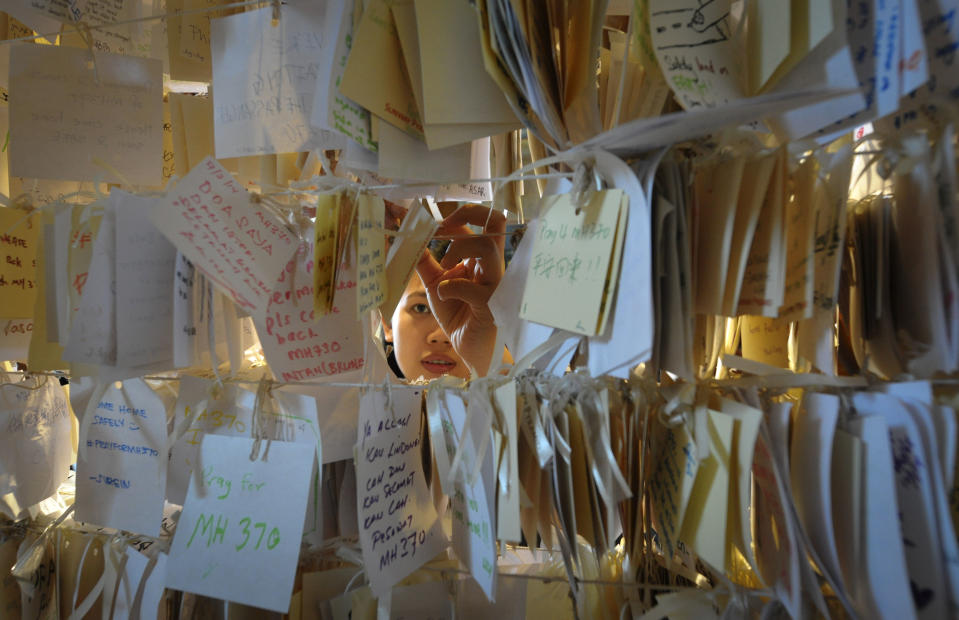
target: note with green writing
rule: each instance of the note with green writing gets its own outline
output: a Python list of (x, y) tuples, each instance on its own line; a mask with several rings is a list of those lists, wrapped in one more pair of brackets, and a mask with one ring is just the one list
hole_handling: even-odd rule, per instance
[(270, 442), (268, 459), (250, 460), (253, 439), (206, 435), (200, 447), (200, 481), (192, 480), (171, 548), (166, 583), (168, 587), (285, 613), (289, 608), (300, 545), (310, 480), (316, 451), (315, 445), (293, 442)]
[(615, 283), (617, 245), (622, 243), (620, 225), (625, 209), (626, 199), (621, 189), (593, 193), (587, 203), (578, 208), (570, 194), (548, 197), (544, 199), (520, 313), (521, 318), (589, 336), (603, 332), (608, 310), (615, 293)]

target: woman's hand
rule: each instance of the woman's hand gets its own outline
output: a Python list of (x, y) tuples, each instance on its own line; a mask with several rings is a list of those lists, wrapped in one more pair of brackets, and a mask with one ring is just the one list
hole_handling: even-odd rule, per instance
[[(424, 284), (430, 306), (436, 319), (448, 337), (457, 354), (480, 376), (486, 375), (493, 358), (496, 336), (496, 327), (487, 303), (504, 274), (504, 254), (506, 219), (501, 213), (481, 205), (469, 204), (459, 208), (444, 220), (437, 234), (454, 237), (440, 263), (436, 261), (427, 249), (417, 265), (417, 271)], [(473, 235), (466, 224), (481, 225), (486, 236)]]

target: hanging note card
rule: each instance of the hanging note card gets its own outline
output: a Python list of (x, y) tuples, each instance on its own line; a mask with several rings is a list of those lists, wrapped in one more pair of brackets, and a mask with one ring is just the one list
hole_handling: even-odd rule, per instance
[(651, 500), (654, 511), (654, 516), (660, 543), (663, 547), (667, 564), (671, 562), (683, 519), (699, 466), (694, 442), (684, 423), (676, 427), (664, 431), (663, 451), (651, 481)]
[(261, 316), (265, 313), (274, 282), (296, 249), (296, 241), (283, 222), (252, 201), (250, 194), (214, 159), (207, 157), (184, 177), (150, 212), (151, 220), (195, 267), (233, 299), (244, 311)]
[(446, 545), (446, 539), (435, 511), (422, 469), (420, 390), (396, 390), (391, 394), (379, 389), (364, 392), (361, 396), (356, 467), (357, 487), (357, 510), (360, 528), (359, 537), (367, 576), (374, 593), (380, 595), (389, 592), (392, 586), (441, 552)]
[(337, 255), (340, 203), (340, 194), (322, 194), (318, 196), (314, 226), (313, 305), (314, 312), (318, 317), (329, 313), (332, 309), (334, 297), (334, 278)]
[(716, 0), (708, 3), (685, 2), (678, 6), (670, 0), (649, 0), (650, 34), (659, 64), (677, 99), (687, 109), (699, 106), (716, 106), (742, 97), (742, 63), (738, 61), (737, 43), (734, 39), (734, 24), (730, 16), (732, 0)]
[(0, 298), (4, 299), (0, 307), (0, 318), (17, 319), (29, 318), (33, 316), (36, 288), (36, 254), (40, 220), (19, 209), (0, 208)]
[(163, 402), (142, 379), (131, 379), (120, 383), (121, 387), (111, 384), (97, 403), (91, 403), (84, 415), (93, 417), (80, 420), (86, 431), (82, 434), (77, 469), (76, 519), (151, 536), (159, 536), (163, 507), (167, 467), (167, 428), (166, 411)]
[(345, 0), (334, 2), (327, 17), (327, 34), (334, 47), (332, 53), (332, 65), (327, 75), (323, 69), (318, 73), (311, 120), (312, 126), (332, 129), (348, 137), (363, 148), (374, 151), (377, 147), (376, 142), (372, 137), (370, 112), (340, 92), (339, 88), (352, 47), (354, 38), (354, 7), (360, 0)]
[[(66, 478), (72, 461), (71, 418), (65, 392), (57, 380), (47, 377), (26, 380), (20, 388), (8, 387), (0, 391), (0, 486), (0, 511), (15, 519), (20, 517), (20, 512), (52, 495)], [(21, 389), (34, 387), (38, 380), (40, 389)]]
[(120, 196), (116, 214), (116, 304), (121, 311), (116, 314), (117, 346), (117, 366), (141, 366), (172, 361), (173, 347), (171, 340), (173, 305), (172, 291), (175, 267), (176, 249), (149, 220), (148, 215), (155, 202), (155, 198), (137, 196), (114, 190)]
[(609, 305), (615, 294), (616, 281), (610, 276), (617, 273), (614, 257), (622, 243), (622, 232), (626, 200), (621, 189), (592, 193), (588, 203), (578, 209), (570, 194), (545, 197), (542, 209), (520, 313), (521, 318), (591, 336), (603, 332)]
[(382, 120), (415, 137), (423, 139), (423, 126), (417, 109), (410, 82), (404, 69), (402, 48), (388, 0), (372, 0), (364, 12), (352, 43), (352, 47), (339, 87), (343, 94), (359, 103)]
[(270, 442), (268, 459), (250, 459), (253, 440), (207, 435), (200, 446), (201, 480), (191, 480), (184, 508), (171, 546), (166, 583), (168, 587), (285, 613), (289, 609), (316, 447), (305, 443), (287, 442)]
[(283, 16), (276, 25), (272, 25), (272, 8), (265, 8), (212, 20), (212, 43), (215, 150), (217, 158), (245, 156), (258, 154), (299, 152), (322, 147), (322, 131), (312, 128), (309, 123), (320, 60), (332, 52), (324, 31), (327, 3), (290, 3), (283, 8)]
[(157, 186), (162, 182), (163, 129), (161, 65), (159, 61), (97, 52), (92, 67), (88, 50), (46, 45), (21, 45), (10, 49), (10, 129), (11, 175), (47, 179), (85, 180), (101, 177), (110, 182)]
[(416, 201), (410, 207), (387, 254), (385, 278), (388, 289), (385, 300), (380, 307), (383, 317), (392, 317), (405, 289), (426, 246), (435, 233), (439, 225), (422, 201)]
[(337, 288), (347, 293), (338, 297), (329, 314), (318, 317), (313, 308), (314, 291), (311, 271), (313, 267), (313, 246), (304, 242), (277, 280), (268, 304), (265, 319), (254, 321), (269, 366), (277, 380), (286, 382), (318, 380), (328, 376), (361, 369), (364, 364), (363, 323), (356, 320), (356, 297), (349, 291), (358, 285), (352, 271), (343, 267)]
[(385, 207), (383, 198), (367, 193), (361, 193), (357, 202), (356, 228), (357, 276), (357, 315), (361, 317), (370, 310), (382, 304), (384, 300), (386, 287), (384, 261), (385, 263), (385, 240), (382, 232)]

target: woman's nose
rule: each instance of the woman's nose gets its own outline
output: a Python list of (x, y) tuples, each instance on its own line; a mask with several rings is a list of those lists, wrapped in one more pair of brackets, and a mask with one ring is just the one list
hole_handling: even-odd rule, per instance
[(437, 344), (442, 343), (449, 344), (449, 340), (447, 336), (440, 326), (437, 323), (434, 329), (428, 333), (427, 339), (430, 344)]

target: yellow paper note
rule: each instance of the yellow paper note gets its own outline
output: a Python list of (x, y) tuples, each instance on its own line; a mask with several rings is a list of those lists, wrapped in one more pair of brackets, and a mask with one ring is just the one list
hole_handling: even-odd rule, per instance
[(696, 413), (707, 417), (705, 427), (708, 434), (709, 457), (701, 461), (679, 536), (680, 540), (685, 542), (705, 561), (715, 568), (721, 570), (725, 567), (727, 542), (726, 538), (734, 420), (728, 416), (712, 409)]
[(722, 315), (722, 305), (735, 219), (736, 208), (746, 162), (744, 157), (729, 157), (711, 165), (707, 165), (697, 170), (695, 189), (695, 218), (698, 242), (696, 250), (696, 270), (694, 308), (698, 314)]
[(659, 540), (664, 550), (667, 563), (671, 562), (678, 535), (695, 481), (699, 465), (694, 442), (686, 426), (682, 424), (674, 428), (665, 429), (663, 436), (663, 449), (650, 483), (651, 499)]
[(364, 13), (355, 37), (339, 89), (342, 93), (385, 121), (413, 136), (423, 139), (423, 128), (403, 62), (402, 47), (387, 0), (372, 0)]
[[(28, 365), (31, 370), (38, 371), (48, 371), (68, 368), (69, 364), (62, 360), (63, 347), (57, 342), (48, 341), (47, 317), (48, 315), (46, 303), (45, 287), (54, 283), (47, 283), (44, 278), (45, 270), (44, 265), (43, 236), (38, 236), (37, 268), (36, 272), (37, 282), (37, 288), (36, 301), (33, 313), (34, 321), (28, 356)], [(45, 226), (53, 224), (53, 215), (52, 211), (47, 211), (42, 215)]]
[(313, 305), (316, 316), (324, 316), (331, 311), (333, 303), (335, 262), (339, 219), (339, 196), (335, 194), (321, 194), (318, 198), (314, 228), (314, 266), (313, 270), (314, 286), (314, 296)]
[(788, 352), (789, 322), (760, 316), (744, 315), (742, 319), (741, 336), (743, 357), (776, 367), (789, 368)]
[(814, 201), (813, 196), (818, 180), (817, 176), (818, 164), (814, 158), (809, 158), (802, 163), (794, 177), (796, 192), (793, 200), (786, 205), (784, 212), (786, 223), (786, 275), (783, 306), (779, 309), (779, 316), (787, 320), (794, 321), (812, 317), (814, 289), (814, 254), (815, 242)]
[(357, 202), (356, 243), (357, 265), (357, 314), (361, 318), (372, 309), (380, 305), (384, 300), (386, 287), (384, 263), (384, 236), (382, 231), (385, 206), (382, 198), (363, 192)]
[(25, 211), (18, 209), (0, 208), (0, 267), (0, 318), (28, 318), (32, 316), (37, 291), (36, 270), (37, 247), (41, 220), (36, 215), (31, 216)]
[(759, 92), (766, 84), (780, 65), (790, 53), (790, 29), (791, 25), (790, 12), (790, 0), (767, 0), (763, 2), (754, 2), (747, 5), (749, 24), (747, 31), (747, 53), (749, 92), (752, 96)]
[[(734, 420), (733, 442), (730, 477), (730, 486), (727, 528), (727, 539), (732, 542), (749, 562), (754, 571), (758, 571), (753, 549), (749, 508), (752, 491), (751, 478), (755, 446), (763, 414), (759, 410), (729, 399), (721, 399), (719, 404), (720, 410)], [(732, 562), (728, 559), (726, 567), (732, 567)], [(732, 555), (732, 546), (728, 550)]]
[(595, 192), (581, 209), (577, 209), (570, 194), (545, 197), (540, 218), (540, 226), (534, 243), (528, 277), (520, 312), (522, 318), (586, 335), (595, 335), (602, 332), (603, 302), (613, 298), (616, 284), (610, 277), (616, 242), (625, 202), (622, 190)]
[[(209, 53), (209, 28), (207, 24), (206, 33), (205, 54), (195, 54), (199, 46), (191, 41), (182, 41), (184, 24), (196, 23), (192, 20), (188, 21), (189, 16), (179, 17), (178, 12), (183, 10), (191, 0), (167, 0), (167, 10), (171, 15), (168, 19), (166, 31), (169, 54), (169, 66), (171, 78), (175, 80), (209, 82), (212, 76), (212, 66)], [(187, 36), (192, 38), (194, 34), (188, 29)], [(198, 17), (208, 21), (204, 14)], [(181, 53), (185, 48), (189, 54)]]
[(786, 151), (781, 149), (777, 158), (750, 247), (738, 303), (737, 314), (752, 314), (770, 317), (778, 316), (778, 310), (783, 301), (785, 274), (784, 204), (786, 197)]

